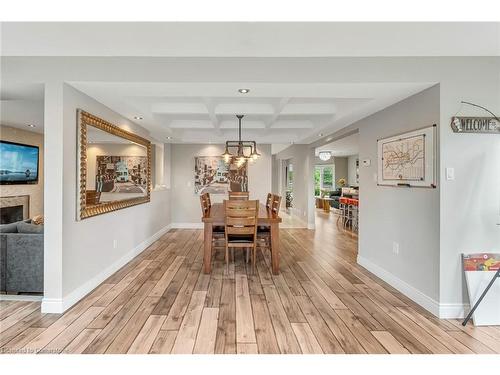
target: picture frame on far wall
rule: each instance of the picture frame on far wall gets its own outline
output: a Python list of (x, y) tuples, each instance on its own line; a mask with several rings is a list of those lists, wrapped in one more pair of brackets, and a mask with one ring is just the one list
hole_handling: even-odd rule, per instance
[(394, 186), (436, 188), (436, 125), (426, 127), (377, 140), (377, 157), (378, 161), (377, 182), (378, 186)]
[(204, 193), (217, 194), (227, 194), (228, 190), (237, 192), (248, 191), (248, 167), (246, 162), (239, 167), (233, 159), (227, 164), (221, 156), (195, 156), (194, 181), (194, 193), (200, 195)]

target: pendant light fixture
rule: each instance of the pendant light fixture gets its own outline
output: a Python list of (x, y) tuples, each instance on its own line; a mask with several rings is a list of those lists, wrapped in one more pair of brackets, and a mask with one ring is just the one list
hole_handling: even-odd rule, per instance
[[(238, 141), (226, 141), (225, 146), (225, 150), (222, 156), (227, 164), (232, 160), (230, 159), (235, 159), (237, 167), (241, 167), (246, 161), (255, 161), (260, 157), (260, 153), (258, 153), (256, 143), (255, 141), (245, 141), (241, 139), (241, 121), (244, 115), (235, 115), (238, 119)], [(231, 149), (236, 149), (236, 154), (234, 154), (229, 151)]]
[(319, 155), (320, 160), (324, 161), (328, 161), (332, 156), (332, 155), (331, 151), (320, 151), (318, 157)]

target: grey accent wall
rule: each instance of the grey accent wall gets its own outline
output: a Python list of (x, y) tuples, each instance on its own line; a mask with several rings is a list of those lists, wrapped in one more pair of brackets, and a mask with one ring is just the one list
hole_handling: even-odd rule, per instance
[[(172, 172), (171, 176), (172, 192), (172, 221), (173, 225), (184, 225), (188, 226), (201, 225), (201, 216), (199, 196), (194, 193), (194, 156), (220, 156), (224, 151), (224, 145), (196, 144), (171, 144), (171, 164)], [(271, 174), (272, 170), (271, 149), (271, 144), (259, 144), (258, 149), (261, 154), (259, 159), (249, 165), (249, 190), (252, 198), (265, 202), (267, 195), (271, 190)], [(211, 195), (212, 202), (221, 202), (225, 199), (227, 199), (227, 195)]]
[[(439, 123), (440, 109), (440, 96), (439, 87), (435, 86), (353, 124), (359, 128), (359, 141), (360, 159), (371, 158), (371, 165), (367, 167), (360, 167), (360, 218), (358, 259), (362, 262), (366, 260), (398, 278), (434, 300), (439, 301), (439, 267), (440, 255), (439, 232), (440, 228), (439, 215), (439, 189), (417, 188), (402, 188), (378, 186), (376, 182), (377, 164), (377, 139)], [(393, 243), (399, 244), (399, 255), (393, 254)]]
[[(91, 98), (70, 86), (65, 84), (63, 90), (64, 95), (63, 110), (64, 132), (64, 171), (63, 178), (64, 184), (62, 213), (63, 217), (62, 292), (65, 297), (80, 289), (110, 267), (157, 233), (166, 228), (169, 223), (170, 201), (170, 190), (156, 190), (151, 192), (151, 202), (119, 210), (80, 221), (76, 221), (77, 177), (77, 171), (75, 159), (77, 143), (76, 109), (80, 108), (136, 134), (149, 138), (148, 132), (143, 128), (135, 124)], [(46, 133), (51, 124), (46, 121)], [(117, 247), (113, 247), (113, 240), (117, 240)], [(54, 249), (45, 247), (45, 251)]]
[(348, 174), (348, 168), (347, 157), (334, 157), (335, 171), (334, 170), (335, 185), (337, 189), (339, 187), (338, 182), (339, 178), (344, 178), (347, 184)]

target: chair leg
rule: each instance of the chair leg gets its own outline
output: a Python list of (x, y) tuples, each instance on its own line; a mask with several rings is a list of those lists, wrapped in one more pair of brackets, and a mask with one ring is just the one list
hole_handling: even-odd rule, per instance
[(226, 268), (226, 275), (229, 275), (229, 249), (227, 245), (226, 244), (225, 252)]
[(256, 257), (257, 249), (256, 245), (254, 245), (252, 253), (252, 275), (255, 275), (256, 265)]
[(246, 248), (245, 251), (246, 249), (246, 263), (248, 264), (250, 257), (250, 248)]

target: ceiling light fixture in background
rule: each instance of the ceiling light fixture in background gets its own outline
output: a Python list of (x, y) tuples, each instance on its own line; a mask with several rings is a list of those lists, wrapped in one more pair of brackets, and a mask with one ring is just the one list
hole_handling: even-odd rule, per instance
[(143, 120), (143, 117), (138, 116), (134, 116), (134, 119), (137, 120)]
[(332, 156), (332, 155), (331, 151), (320, 151), (318, 157), (319, 155), (320, 160), (325, 161), (329, 161)]
[(29, 124), (26, 126), (33, 128), (35, 128), (37, 126), (33, 124)]
[(250, 89), (242, 88), (237, 90), (239, 91), (237, 92), (244, 94), (249, 93), (250, 91)]

